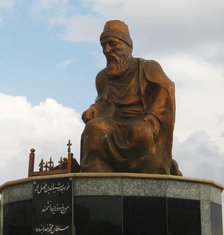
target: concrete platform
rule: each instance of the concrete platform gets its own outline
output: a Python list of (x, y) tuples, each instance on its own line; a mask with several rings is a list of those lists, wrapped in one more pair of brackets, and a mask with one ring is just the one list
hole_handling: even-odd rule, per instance
[(27, 235), (34, 234), (55, 234), (98, 235), (103, 234), (110, 235), (136, 235), (136, 231), (140, 234), (146, 235), (150, 234), (155, 235), (223, 235), (222, 226), (222, 203), (221, 194), (223, 189), (223, 185), (208, 180), (161, 175), (118, 173), (74, 173), (72, 174), (34, 177), (8, 182), (0, 187), (0, 192), (2, 195), (2, 206), (3, 210), (2, 214), (1, 229), (3, 235), (20, 234)]

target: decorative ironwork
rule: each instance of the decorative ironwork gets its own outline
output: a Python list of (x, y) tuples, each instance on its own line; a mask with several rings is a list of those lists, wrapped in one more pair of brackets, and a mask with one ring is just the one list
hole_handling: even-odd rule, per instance
[(42, 157), (40, 164), (39, 162), (39, 171), (43, 171), (45, 163), (44, 165), (44, 162)]
[(72, 143), (70, 142), (70, 138), (67, 145), (68, 147), (68, 151), (67, 149), (68, 153), (71, 153), (71, 149)]
[(54, 161), (53, 163), (51, 156), (50, 159), (51, 160), (44, 162), (43, 157), (41, 160), (39, 164), (39, 170), (40, 172), (44, 171), (53, 170), (54, 168)]
[(50, 158), (50, 161), (48, 163), (48, 168), (49, 170), (53, 170), (54, 166), (54, 161), (53, 163), (52, 158)]
[(59, 164), (59, 169), (61, 169), (63, 165), (64, 161), (62, 160), (62, 156), (58, 162)]
[(62, 174), (74, 172), (79, 172), (80, 168), (79, 164), (78, 163), (73, 157), (73, 153), (71, 153), (71, 148), (72, 144), (70, 140), (69, 139), (67, 146), (67, 157), (60, 157), (60, 159), (56, 165), (56, 167), (54, 163), (54, 162), (50, 156), (50, 159), (47, 161), (42, 158), (39, 164), (39, 171), (34, 171), (35, 153), (35, 149), (32, 148), (30, 151), (29, 160), (28, 176), (34, 176), (50, 174)]
[(45, 171), (47, 171), (49, 169), (47, 160), (44, 166)]

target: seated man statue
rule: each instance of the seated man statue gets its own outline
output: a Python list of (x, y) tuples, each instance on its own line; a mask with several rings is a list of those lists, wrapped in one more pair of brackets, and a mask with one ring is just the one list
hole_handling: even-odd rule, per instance
[(176, 162), (172, 158), (172, 144), (175, 115), (174, 83), (166, 76), (161, 67), (156, 61), (132, 57), (132, 51), (133, 45), (127, 25), (121, 21), (117, 20), (107, 21), (100, 37), (100, 41), (107, 63), (106, 68), (99, 72), (96, 77), (96, 87), (98, 94), (95, 103), (83, 113), (82, 118), (86, 125), (81, 137), (81, 172), (135, 172), (141, 173), (181, 175)]

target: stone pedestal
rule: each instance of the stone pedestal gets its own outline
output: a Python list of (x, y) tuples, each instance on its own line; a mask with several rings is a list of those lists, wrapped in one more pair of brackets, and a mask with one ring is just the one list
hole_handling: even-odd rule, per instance
[(1, 227), (3, 235), (65, 234), (74, 235), (174, 235), (223, 235), (222, 228), (222, 208), (221, 193), (224, 187), (212, 181), (170, 176), (141, 174), (130, 174), (126, 173), (116, 174), (88, 174), (77, 173), (73, 174), (59, 175), (43, 177), (34, 177), (6, 183), (0, 187), (0, 191), (2, 195), (2, 205), (3, 211), (2, 216)]

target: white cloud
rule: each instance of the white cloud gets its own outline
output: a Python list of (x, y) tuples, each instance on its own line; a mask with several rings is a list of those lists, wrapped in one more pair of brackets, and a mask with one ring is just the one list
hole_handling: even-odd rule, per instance
[(54, 9), (60, 7), (64, 7), (68, 5), (68, 0), (37, 0), (39, 1), (35, 1), (37, 2), (33, 4), (32, 9), (35, 12), (39, 12), (44, 11), (50, 9)]
[(70, 41), (92, 41), (96, 42), (98, 40), (100, 20), (92, 14), (87, 14), (89, 13), (83, 14), (77, 10), (80, 8), (76, 6), (78, 4), (69, 4), (68, 0), (41, 0), (35, 2), (32, 6), (32, 14), (34, 18), (40, 19), (47, 22), (51, 26), (62, 26), (62, 30), (60, 35), (63, 40)]
[(14, 5), (14, 0), (1, 0), (0, 3), (0, 9), (6, 10), (11, 9)]
[(203, 178), (209, 179), (224, 184), (224, 151), (221, 151), (217, 145), (205, 131), (198, 131), (187, 137), (184, 141), (180, 142), (176, 136), (174, 139), (173, 157), (177, 161), (182, 172), (184, 176), (188, 177)]
[(59, 17), (67, 14), (68, 8), (69, 10), (68, 4), (68, 0), (39, 0), (34, 3), (33, 3), (31, 11), (33, 16), (36, 18), (44, 20), (48, 20), (49, 17)]
[(100, 20), (95, 17), (91, 15), (76, 15), (74, 16), (49, 18), (49, 21), (50, 25), (58, 25), (63, 26), (65, 27), (65, 31), (61, 34), (62, 39), (69, 41), (90, 41), (94, 42), (98, 41), (99, 36), (100, 32), (99, 25), (102, 25), (101, 24)]
[(91, 10), (89, 11), (91, 11), (98, 14), (98, 15), (103, 17), (104, 18), (109, 18), (118, 15), (124, 9), (126, 2), (123, 0), (112, 0), (114, 1), (108, 0), (82, 0), (82, 4), (83, 4)]
[(79, 148), (80, 136), (84, 125), (82, 123), (80, 119), (80, 115), (73, 110), (57, 103), (54, 99), (48, 99), (36, 106), (32, 106), (25, 97), (16, 97), (3, 94), (0, 93), (0, 134), (0, 178), (2, 182), (23, 177), (27, 177), (28, 157), (30, 149), (35, 147), (36, 151), (36, 162), (40, 161), (41, 157), (47, 159), (52, 156), (55, 161), (62, 156), (66, 156), (67, 150), (67, 146), (66, 146), (68, 139), (71, 139), (73, 152), (76, 158), (79, 158)]
[(50, 25), (61, 26), (61, 35), (63, 40), (74, 41), (97, 41), (102, 30), (105, 22), (110, 19), (120, 19), (126, 22), (129, 26), (134, 43), (134, 49), (139, 54), (147, 52), (156, 53), (162, 55), (177, 52), (198, 54), (221, 65), (224, 61), (224, 41), (223, 43), (224, 32), (221, 28), (224, 28), (224, 16), (223, 12), (224, 6), (224, 1), (220, 0), (215, 0), (211, 2), (210, 0), (200, 0), (196, 2), (192, 0), (185, 0), (181, 1), (175, 0), (159, 1), (148, 0), (150, 1), (141, 0), (137, 1), (129, 0), (101, 1), (103, 0), (81, 0), (80, 5), (64, 0), (42, 0), (33, 5), (33, 12), (42, 14), (45, 19)]
[(67, 68), (72, 64), (73, 60), (74, 59), (69, 59), (65, 60), (61, 62), (57, 65), (58, 68), (63, 70)]
[(181, 52), (197, 54), (202, 54), (204, 57), (209, 58), (219, 57), (219, 63), (224, 61), (224, 47), (223, 42), (224, 32), (220, 29), (224, 27), (224, 16), (222, 13), (222, 9), (224, 9), (224, 2), (219, 0), (211, 1), (200, 1), (195, 2), (186, 0), (182, 1), (177, 1), (169, 0), (165, 2), (161, 0), (157, 1), (146, 1), (142, 0), (136, 1), (125, 1), (125, 7), (120, 9), (120, 13), (115, 13), (123, 19), (128, 22), (133, 39), (135, 49), (141, 53), (148, 52), (160, 54), (167, 54), (175, 52)]
[[(223, 140), (222, 134), (224, 130), (224, 122), (221, 121), (224, 114), (224, 104), (222, 106), (224, 81), (224, 71), (223, 67), (218, 66), (207, 61), (203, 57), (186, 54), (176, 54), (157, 58), (166, 73), (176, 84), (176, 121), (175, 134), (182, 140), (183, 140), (196, 131), (201, 130), (205, 130), (210, 135), (212, 139), (216, 141), (219, 147), (224, 151)], [(145, 57), (149, 59), (149, 56)]]

